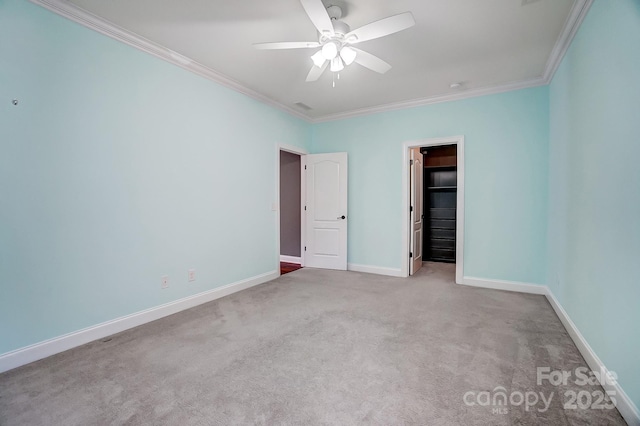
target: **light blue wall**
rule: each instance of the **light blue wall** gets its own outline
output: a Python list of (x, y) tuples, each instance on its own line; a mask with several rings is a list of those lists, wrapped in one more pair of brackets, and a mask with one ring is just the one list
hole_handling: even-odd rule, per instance
[(550, 259), (549, 282), (554, 292), (578, 328), (608, 368), (617, 372), (622, 386), (635, 403), (640, 406), (640, 334), (638, 327), (640, 320), (640, 114), (640, 2), (636, 0), (596, 0), (576, 36), (550, 86), (550, 235)]
[(464, 259), (466, 276), (546, 284), (547, 232), (548, 87), (529, 89), (319, 124), (313, 126), (313, 152), (347, 151), (349, 155), (349, 236), (348, 259), (351, 263), (401, 269), (402, 183), (402, 145), (405, 141), (456, 135), (465, 135), (465, 224)]
[[(640, 394), (640, 377), (636, 362), (640, 349), (640, 337), (633, 326), (639, 322), (640, 280), (640, 167), (639, 123), (640, 5), (634, 0), (596, 1), (549, 89), (543, 87), (344, 120), (312, 126), (167, 63), (70, 22), (24, 0), (0, 0), (0, 354), (24, 346), (275, 269), (275, 219), (270, 207), (275, 195), (275, 144), (299, 145), (315, 152), (346, 151), (350, 154), (349, 193), (349, 263), (396, 268), (401, 267), (401, 146), (404, 141), (455, 135), (466, 137), (465, 275), (549, 285), (605, 364), (620, 374), (622, 384), (638, 405)], [(196, 268), (198, 281), (186, 284), (186, 270)], [(170, 275), (170, 289), (160, 291), (160, 275)], [(9, 100), (19, 98), (17, 108)]]
[[(0, 354), (5, 352), (164, 303), (276, 269), (276, 227), (271, 205), (275, 198), (276, 144), (305, 145), (310, 139), (310, 125), (221, 86), (71, 22), (23, 0), (1, 0), (0, 13)], [(188, 268), (197, 269), (197, 282), (186, 284)], [(160, 290), (160, 276), (170, 275), (170, 289)], [(10, 103), (13, 97), (20, 99), (17, 108)]]

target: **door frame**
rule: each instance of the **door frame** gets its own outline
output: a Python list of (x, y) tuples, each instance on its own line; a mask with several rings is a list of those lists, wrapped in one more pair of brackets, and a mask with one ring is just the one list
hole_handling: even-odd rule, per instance
[(402, 171), (402, 257), (401, 274), (404, 278), (409, 276), (409, 267), (410, 223), (410, 182), (409, 177), (410, 169), (409, 164), (410, 152), (410, 148), (439, 146), (448, 145), (457, 145), (457, 190), (456, 221), (456, 265), (455, 282), (459, 284), (463, 284), (464, 260), (464, 178), (465, 174), (464, 165), (464, 135), (456, 136), (409, 141), (403, 142)]
[(304, 170), (304, 157), (309, 153), (304, 149), (296, 146), (284, 144), (277, 144), (276, 149), (275, 198), (275, 202), (271, 209), (275, 211), (276, 245), (276, 271), (280, 276), (280, 252), (281, 248), (280, 231), (280, 165), (280, 152), (283, 151), (298, 155), (300, 156), (300, 160), (301, 168), (300, 172), (301, 194), (300, 216), (301, 221), (300, 250), (301, 266), (305, 266), (305, 258), (304, 243), (306, 236), (306, 229), (304, 208), (306, 201), (306, 182)]

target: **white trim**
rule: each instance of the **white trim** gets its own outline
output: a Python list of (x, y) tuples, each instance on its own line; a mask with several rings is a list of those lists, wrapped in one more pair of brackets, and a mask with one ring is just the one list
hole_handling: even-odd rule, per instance
[[(601, 373), (608, 373), (609, 371), (590, 346), (587, 341), (570, 318), (567, 313), (548, 287), (545, 286), (547, 299), (562, 323), (591, 370)], [(640, 412), (637, 407), (624, 391), (619, 383), (612, 384), (601, 380), (601, 384), (605, 391), (611, 391), (615, 392), (616, 407), (622, 416), (629, 425), (637, 426), (640, 425)]]
[[(604, 378), (609, 371), (596, 354), (562, 306), (548, 286), (500, 280), (469, 277), (464, 277), (462, 284), (476, 287), (511, 291), (541, 295), (545, 296), (584, 359), (591, 370), (601, 373), (599, 378)], [(628, 424), (634, 426), (640, 426), (640, 411), (618, 382), (614, 384), (601, 380), (601, 385), (605, 391), (613, 392), (617, 409)]]
[(531, 294), (546, 295), (547, 293), (547, 287), (543, 285), (540, 285), (518, 282), (494, 279), (487, 279), (465, 276), (460, 284), (477, 287), (491, 289), (511, 291)]
[(306, 234), (304, 212), (304, 207), (306, 196), (306, 186), (304, 170), (304, 163), (305, 157), (308, 153), (305, 149), (297, 146), (279, 143), (276, 147), (275, 176), (275, 200), (276, 210), (275, 215), (276, 243), (275, 251), (276, 257), (275, 268), (280, 271), (281, 252), (280, 229), (280, 151), (283, 151), (298, 155), (300, 156), (301, 168), (301, 204), (300, 208), (301, 214), (301, 234), (300, 249), (301, 255), (298, 262), (291, 263), (298, 263), (302, 266), (305, 266), (304, 249), (304, 243)]
[(306, 226), (306, 181), (306, 164), (307, 154), (301, 156), (301, 171), (300, 169), (301, 177), (300, 181), (301, 185), (301, 204), (300, 209), (301, 237), (300, 246), (301, 260), (300, 264), (304, 267), (306, 263), (306, 239), (307, 235)]
[(272, 271), (207, 291), (112, 320), (41, 342), (0, 355), (0, 373), (12, 369), (82, 345), (179, 312), (226, 296), (272, 280), (279, 276), (279, 271)]
[(528, 88), (540, 86), (548, 84), (542, 77), (495, 86), (465, 90), (459, 92), (428, 97), (364, 108), (335, 114), (331, 114), (311, 119), (312, 123), (320, 123), (339, 120), (385, 112), (447, 102), (513, 91)]
[(542, 76), (526, 80), (516, 81), (495, 86), (483, 87), (451, 93), (406, 101), (387, 104), (334, 114), (325, 115), (311, 120), (312, 123), (322, 123), (328, 121), (342, 120), (359, 116), (435, 104), (473, 98), (535, 87), (548, 85), (552, 79), (579, 28), (593, 3), (593, 0), (575, 0), (556, 43), (551, 51)]
[(214, 70), (132, 32), (118, 26), (83, 9), (65, 0), (30, 0), (31, 2), (93, 30), (155, 56), (194, 73), (266, 104), (272, 106), (310, 123), (319, 123), (389, 111), (501, 93), (549, 84), (590, 7), (594, 0), (575, 0), (571, 11), (560, 35), (551, 53), (542, 76), (536, 78), (493, 86), (467, 90), (449, 94), (444, 94), (402, 102), (392, 103), (313, 118), (289, 106), (269, 98)]
[(456, 224), (456, 281), (463, 279), (464, 269), (464, 235), (465, 201), (465, 153), (464, 136), (461, 136), (457, 144), (457, 187)]
[(548, 59), (543, 75), (545, 84), (549, 84), (562, 61), (574, 37), (591, 7), (593, 0), (575, 0), (569, 15), (566, 20), (560, 36), (557, 41)]
[(535, 78), (498, 85), (472, 89), (448, 94), (439, 95), (407, 101), (392, 103), (334, 114), (311, 119), (312, 123), (319, 123), (344, 119), (390, 111), (471, 98), (541, 86), (550, 84), (553, 77), (594, 0), (575, 0), (558, 39), (551, 52), (541, 76)]
[(309, 152), (305, 149), (297, 146), (285, 144), (280, 143), (279, 145), (278, 143), (278, 150), (285, 151), (294, 154), (300, 155), (300, 156), (308, 154)]
[(93, 30), (171, 63), (221, 85), (290, 114), (307, 122), (312, 121), (308, 116), (286, 105), (276, 101), (239, 83), (231, 78), (212, 69), (133, 32), (120, 27), (65, 0), (30, 0), (31, 2)]
[(387, 276), (398, 277), (405, 277), (400, 269), (393, 268), (364, 265), (349, 263), (348, 262), (347, 267), (347, 271), (360, 272), (381, 275)]
[(280, 262), (290, 263), (295, 264), (300, 264), (301, 266), (301, 257), (297, 257), (284, 255), (280, 255)]
[(402, 147), (403, 149), (402, 162), (402, 228), (401, 276), (405, 277), (409, 277), (409, 243), (410, 239), (409, 220), (409, 149), (417, 147), (449, 145), (457, 145), (457, 195), (456, 218), (456, 269), (455, 282), (461, 284), (463, 280), (464, 264), (464, 189), (465, 186), (464, 136), (453, 136), (451, 137), (435, 138), (404, 142)]

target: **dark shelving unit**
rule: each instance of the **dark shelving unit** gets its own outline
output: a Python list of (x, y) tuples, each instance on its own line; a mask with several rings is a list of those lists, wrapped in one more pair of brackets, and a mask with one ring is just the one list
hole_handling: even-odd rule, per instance
[(425, 227), (424, 250), (425, 260), (451, 263), (455, 263), (456, 255), (456, 219), (457, 185), (457, 170), (455, 166), (447, 165), (439, 165), (435, 166), (425, 166), (424, 173)]

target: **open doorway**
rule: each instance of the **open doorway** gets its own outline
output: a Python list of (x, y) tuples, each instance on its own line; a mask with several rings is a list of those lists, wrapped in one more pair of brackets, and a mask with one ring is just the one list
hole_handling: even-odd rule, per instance
[(278, 232), (279, 266), (281, 275), (303, 268), (303, 200), (304, 189), (302, 180), (303, 176), (302, 169), (304, 152), (295, 148), (281, 146), (278, 150), (278, 163), (279, 167), (278, 178), (278, 191), (279, 197), (278, 206)]
[[(343, 270), (347, 270), (347, 218), (348, 160), (346, 152), (315, 154), (309, 154), (300, 148), (287, 145), (278, 145), (276, 153), (276, 199), (271, 208), (276, 214), (276, 248), (278, 268), (281, 274), (303, 267)], [(281, 262), (291, 264), (280, 267)]]
[(457, 145), (445, 145), (440, 146), (421, 147), (420, 152), (422, 156), (424, 166), (423, 181), (423, 207), (424, 217), (423, 244), (423, 260), (435, 262), (456, 263), (456, 230), (457, 184)]
[(419, 270), (424, 261), (456, 263), (456, 283), (462, 283), (463, 274), (464, 220), (464, 137), (457, 137), (430, 139), (419, 141), (406, 142), (403, 147), (403, 260), (402, 271), (404, 276), (409, 276)]

